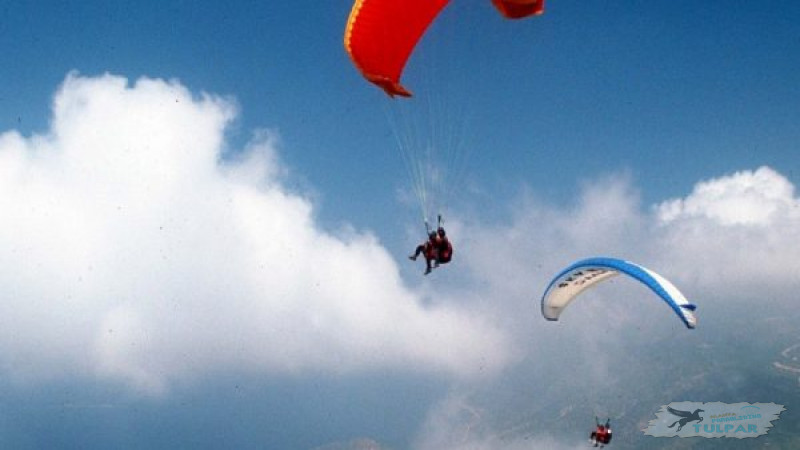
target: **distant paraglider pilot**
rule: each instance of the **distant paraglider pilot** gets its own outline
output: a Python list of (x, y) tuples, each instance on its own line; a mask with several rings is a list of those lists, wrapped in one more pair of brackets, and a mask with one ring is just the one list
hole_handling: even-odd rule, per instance
[(426, 263), (425, 275), (431, 273), (432, 269), (446, 263), (451, 261), (453, 253), (453, 248), (451, 243), (447, 237), (444, 228), (439, 226), (436, 232), (431, 231), (428, 236), (428, 240), (421, 244), (415, 249), (415, 253), (408, 258), (415, 262), (419, 255), (424, 255)]
[(601, 424), (596, 416), (596, 430), (591, 432), (590, 437), (590, 443), (592, 443), (594, 447), (602, 447), (609, 444), (611, 440), (612, 436), (612, 431), (610, 427), (610, 419), (607, 419), (606, 424)]

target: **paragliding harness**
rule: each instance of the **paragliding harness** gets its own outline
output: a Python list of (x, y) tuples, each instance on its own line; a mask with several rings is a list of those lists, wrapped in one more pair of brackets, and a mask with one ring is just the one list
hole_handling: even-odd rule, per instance
[(594, 447), (602, 447), (609, 444), (611, 440), (612, 436), (612, 431), (610, 427), (610, 418), (603, 424), (600, 423), (598, 418), (595, 416), (596, 422), (596, 429), (590, 433), (590, 443), (592, 443)]

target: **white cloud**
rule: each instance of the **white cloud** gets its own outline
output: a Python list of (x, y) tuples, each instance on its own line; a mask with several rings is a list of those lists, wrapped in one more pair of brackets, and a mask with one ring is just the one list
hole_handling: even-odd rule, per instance
[(783, 218), (788, 217), (796, 220), (800, 219), (800, 203), (794, 197), (794, 186), (784, 177), (771, 168), (762, 167), (754, 171), (741, 171), (732, 175), (698, 183), (691, 194), (684, 199), (677, 199), (665, 202), (657, 206), (658, 215), (661, 222), (667, 223), (695, 218), (701, 218), (723, 226), (744, 225), (766, 227)]
[(133, 84), (117, 76), (84, 77), (71, 73), (56, 94), (50, 131), (29, 138), (12, 131), (0, 135), (0, 362), (5, 372), (20, 379), (70, 374), (121, 380), (148, 392), (162, 392), (176, 379), (221, 370), (285, 373), (318, 370), (341, 373), (385, 367), (439, 372), (467, 377), (480, 369), (503, 367), (507, 360), (504, 334), (467, 311), (450, 306), (421, 306), (418, 294), (403, 285), (394, 260), (371, 233), (354, 231), (333, 235), (320, 230), (314, 222), (312, 202), (281, 187), (286, 171), (278, 161), (275, 135), (260, 132), (235, 162), (220, 162), (226, 128), (236, 115), (236, 106), (230, 100), (210, 95), (194, 95), (178, 82), (142, 78)]
[[(790, 181), (771, 168), (762, 167), (754, 171), (745, 171), (698, 183), (691, 194), (685, 198), (666, 201), (655, 207), (655, 242), (651, 245), (663, 263), (674, 267), (676, 273), (688, 283), (697, 285), (705, 290), (720, 289), (731, 298), (758, 298), (767, 295), (774, 297), (776, 292), (786, 292), (788, 288), (796, 288), (800, 277), (800, 268), (795, 260), (800, 251), (800, 202)], [(772, 302), (786, 302), (779, 298), (771, 298)]]

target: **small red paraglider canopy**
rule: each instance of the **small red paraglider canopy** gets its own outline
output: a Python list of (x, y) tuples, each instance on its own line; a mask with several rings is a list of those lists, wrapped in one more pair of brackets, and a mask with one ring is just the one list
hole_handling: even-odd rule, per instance
[(524, 18), (529, 16), (542, 14), (544, 10), (544, 0), (492, 0), (495, 6), (506, 18), (515, 19)]

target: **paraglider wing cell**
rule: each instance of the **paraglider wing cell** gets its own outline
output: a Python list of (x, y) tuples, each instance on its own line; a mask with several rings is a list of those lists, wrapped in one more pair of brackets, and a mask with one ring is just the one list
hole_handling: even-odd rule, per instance
[(579, 294), (603, 281), (622, 273), (644, 284), (649, 288), (671, 307), (688, 328), (694, 328), (696, 324), (696, 318), (693, 312), (697, 307), (690, 303), (674, 285), (660, 275), (646, 268), (630, 262), (618, 259), (617, 258), (591, 258), (576, 262), (559, 273), (548, 286), (542, 298), (541, 308), (543, 316), (547, 319), (553, 321), (558, 320), (560, 314)]

